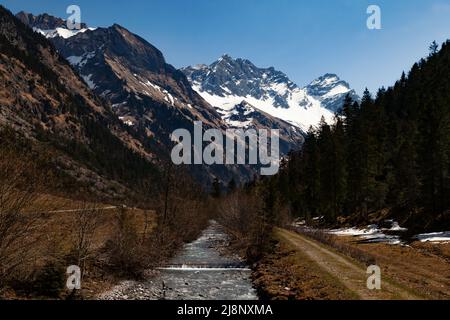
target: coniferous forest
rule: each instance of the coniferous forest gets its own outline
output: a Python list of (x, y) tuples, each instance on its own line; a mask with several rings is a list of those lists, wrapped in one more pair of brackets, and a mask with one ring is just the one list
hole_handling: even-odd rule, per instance
[(440, 50), (435, 41), (431, 46), (429, 56), (414, 65), (408, 74), (403, 74), (393, 87), (380, 89), (375, 95), (366, 90), (360, 102), (347, 98), (342, 109), (337, 112), (335, 125), (330, 125), (323, 121), (318, 127), (309, 130), (302, 150), (290, 154), (281, 172), (270, 185), (279, 191), (280, 202), (287, 204), (292, 215), (304, 214), (306, 219), (322, 215), (328, 223), (335, 223), (338, 217), (345, 218), (355, 223), (367, 223), (370, 216), (377, 213), (394, 217), (401, 220), (411, 228), (428, 229), (448, 227), (450, 202), (450, 42), (446, 41)]
[[(448, 40), (449, 19), (441, 13), (450, 8), (434, 3), (410, 5), (431, 24), (448, 23), (438, 34), (433, 26), (417, 40), (413, 22), (393, 19), (397, 26), (376, 22), (390, 5), (361, 7), (342, 10), (342, 4), (326, 3), (332, 14), (346, 15), (342, 26), (319, 6), (291, 1), (287, 6), (266, 2), (260, 10), (239, 3), (239, 11), (217, 6), (210, 24), (208, 11), (218, 4), (195, 1), (186, 6), (160, 4), (138, 1), (120, 6), (84, 3), (63, 8), (42, 4), (42, 9), (59, 12), (60, 17), (45, 13), (12, 12), (0, 4), (0, 304), (2, 300), (184, 300), (182, 306), (164, 304), (164, 314), (199, 317), (268, 316), (285, 320), (286, 303), (272, 314), (272, 301), (347, 300), (450, 300), (450, 41), (427, 43)], [(79, 28), (73, 28), (74, 16), (64, 15), (81, 10), (111, 26), (105, 28), (79, 21)], [(290, 77), (316, 76), (319, 68), (328, 72), (299, 87)], [(176, 67), (150, 41), (156, 41), (162, 37)], [(239, 58), (226, 53), (209, 65), (210, 54), (217, 52), (219, 44)], [(199, 300), (219, 301), (220, 305), (192, 306)], [(290, 32), (284, 42), (282, 36), (288, 30), (308, 30), (300, 36)], [(367, 22), (353, 31), (348, 27), (361, 21), (368, 13)], [(274, 67), (279, 63), (294, 74), (288, 75)], [(244, 56), (272, 65), (259, 67)], [(349, 52), (348, 42), (366, 50)], [(323, 32), (330, 23), (336, 24), (334, 32)], [(387, 38), (370, 47), (364, 43)], [(260, 19), (263, 12), (270, 13), (270, 19)], [(165, 31), (168, 21), (179, 21)], [(396, 50), (392, 46), (392, 39), (399, 39)], [(132, 31), (116, 22), (132, 25)], [(273, 50), (254, 50), (262, 45)], [(392, 61), (384, 62), (386, 51)], [(37, 7), (23, 4), (23, 10)], [(390, 35), (379, 37), (386, 29)], [(9, 5), (16, 12), (18, 4)]]

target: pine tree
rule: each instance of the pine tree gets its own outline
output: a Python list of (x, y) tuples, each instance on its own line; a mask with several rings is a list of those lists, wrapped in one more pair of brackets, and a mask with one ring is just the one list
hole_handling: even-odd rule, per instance
[(320, 209), (320, 215), (322, 215), (329, 221), (333, 221), (335, 217), (334, 207), (335, 191), (335, 172), (334, 168), (335, 164), (334, 153), (334, 149), (331, 129), (329, 125), (325, 122), (324, 118), (322, 118), (317, 140), (319, 153), (319, 167), (320, 169), (319, 174), (320, 180), (319, 187), (319, 202), (317, 205)]
[(233, 193), (236, 189), (237, 187), (236, 182), (234, 178), (232, 178), (228, 184), (228, 191), (229, 193)]
[(365, 162), (364, 143), (362, 133), (362, 125), (360, 117), (361, 110), (358, 103), (354, 102), (346, 111), (344, 123), (346, 142), (346, 148), (345, 152), (346, 156), (346, 168), (348, 173), (347, 182), (348, 195), (346, 201), (346, 208), (351, 213), (360, 212), (361, 204), (364, 198), (363, 185)]
[(302, 200), (304, 203), (305, 214), (307, 219), (316, 216), (318, 209), (320, 189), (320, 179), (319, 156), (316, 133), (313, 128), (310, 128), (304, 144), (302, 154), (303, 166), (303, 173), (302, 177), (304, 182), (304, 189), (302, 193)]
[(217, 178), (215, 178), (212, 185), (212, 189), (211, 196), (215, 198), (220, 198), (222, 193), (221, 189), (221, 185), (219, 179)]
[(334, 190), (335, 188), (333, 203), (334, 207), (333, 218), (343, 214), (344, 205), (347, 194), (347, 176), (345, 150), (346, 141), (345, 140), (345, 134), (343, 120), (337, 117), (336, 122), (334, 129), (333, 139), (334, 157), (333, 159), (334, 163)]
[(430, 56), (434, 56), (438, 52), (439, 46), (436, 41), (433, 41), (430, 46), (429, 48), (430, 54)]

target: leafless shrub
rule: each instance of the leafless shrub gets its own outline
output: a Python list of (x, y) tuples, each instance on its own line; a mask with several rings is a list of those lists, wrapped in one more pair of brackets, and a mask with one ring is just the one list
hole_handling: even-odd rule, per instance
[(79, 266), (84, 276), (87, 260), (93, 257), (94, 253), (94, 241), (96, 236), (96, 232), (101, 222), (101, 210), (92, 207), (92, 205), (85, 203), (78, 209), (70, 213), (71, 219), (70, 228), (73, 238), (73, 243), (71, 253), (75, 264)]
[(258, 196), (244, 193), (233, 193), (220, 201), (218, 208), (219, 214), (219, 222), (224, 226), (231, 238), (233, 246), (251, 262), (258, 260), (266, 249), (270, 239), (270, 234), (272, 229), (271, 225), (267, 223), (264, 213), (262, 200)]
[(153, 205), (156, 210), (157, 216), (157, 225), (150, 238), (147, 247), (151, 253), (149, 260), (149, 266), (154, 266), (159, 265), (169, 258), (183, 243), (195, 240), (206, 226), (210, 217), (210, 210), (208, 201), (203, 197), (201, 192), (183, 168), (179, 168), (170, 164), (165, 168), (163, 182), (160, 188), (159, 196), (153, 201)]
[(0, 286), (3, 286), (9, 280), (19, 277), (23, 278), (28, 277), (30, 272), (29, 265), (34, 263), (39, 252), (36, 248), (43, 235), (39, 230), (42, 226), (43, 220), (36, 203), (40, 195), (40, 189), (42, 185), (41, 174), (33, 161), (25, 161), (19, 158), (16, 153), (4, 148), (0, 148)]
[(114, 219), (114, 231), (112, 239), (108, 242), (107, 247), (110, 267), (115, 271), (123, 275), (139, 277), (145, 268), (145, 252), (136, 227), (133, 222), (130, 212), (125, 208), (119, 208), (116, 213)]

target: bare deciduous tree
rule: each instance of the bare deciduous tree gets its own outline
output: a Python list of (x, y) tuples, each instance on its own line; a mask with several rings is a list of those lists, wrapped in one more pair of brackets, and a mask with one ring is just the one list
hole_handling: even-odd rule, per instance
[(72, 229), (74, 238), (74, 243), (72, 251), (77, 264), (80, 268), (83, 276), (86, 268), (86, 260), (93, 256), (94, 249), (93, 247), (95, 238), (95, 234), (101, 222), (100, 216), (101, 214), (100, 210), (94, 208), (90, 205), (85, 203), (77, 210), (73, 213), (71, 229)]
[(271, 225), (267, 223), (264, 212), (261, 198), (255, 194), (233, 193), (228, 196), (221, 199), (218, 205), (219, 221), (224, 227), (231, 238), (235, 249), (240, 251), (251, 261), (258, 258), (264, 250), (270, 238)]

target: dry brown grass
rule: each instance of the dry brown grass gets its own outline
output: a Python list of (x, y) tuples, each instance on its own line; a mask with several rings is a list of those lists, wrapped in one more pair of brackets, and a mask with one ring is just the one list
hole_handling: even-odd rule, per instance
[(26, 271), (26, 267), (33, 262), (38, 254), (35, 249), (36, 244), (40, 242), (43, 235), (39, 231), (42, 226), (41, 214), (31, 214), (34, 204), (39, 196), (39, 192), (42, 185), (43, 176), (35, 174), (38, 170), (34, 162), (30, 161), (18, 161), (17, 157), (14, 151), (9, 148), (0, 148), (0, 289), (4, 286), (8, 279), (12, 277), (23, 276)]
[(338, 252), (350, 257), (368, 266), (372, 265), (376, 265), (376, 257), (369, 252), (362, 250), (355, 246), (349, 245), (344, 242), (338, 241), (338, 237), (330, 234), (318, 229), (298, 228), (293, 228), (293, 231), (298, 232), (321, 243), (331, 247)]
[[(29, 246), (29, 250), (16, 252), (21, 261), (20, 268), (6, 280), (9, 284), (3, 289), (12, 288), (15, 292), (8, 291), (11, 298), (18, 294), (21, 298), (34, 296), (32, 284), (37, 273), (49, 263), (55, 263), (64, 269), (73, 264), (80, 266), (83, 272), (82, 295), (86, 297), (92, 296), (118, 280), (118, 275), (112, 272), (108, 256), (109, 252), (105, 252), (105, 247), (117, 234), (117, 216), (119, 210), (124, 210), (128, 221), (132, 227), (139, 243), (143, 245), (151, 236), (156, 224), (156, 215), (154, 211), (128, 208), (124, 209), (99, 209), (105, 206), (73, 202), (71, 200), (58, 198), (60, 204), (65, 203), (64, 210), (77, 210), (68, 212), (26, 213), (35, 223), (36, 227), (22, 235), (19, 239)], [(46, 208), (54, 208), (53, 205), (48, 204)], [(145, 256), (138, 256), (144, 260)], [(45, 198), (54, 198), (49, 195)], [(71, 208), (70, 203), (75, 206)]]
[(424, 242), (426, 243), (418, 242), (413, 242), (412, 247), (416, 249), (420, 252), (425, 255), (430, 254), (441, 258), (445, 260), (450, 264), (450, 243), (436, 243)]
[(340, 300), (357, 299), (356, 295), (341, 284), (340, 281), (328, 273), (323, 271), (316, 263), (289, 243), (281, 238), (275, 233), (274, 238), (275, 241), (273, 253), (266, 255), (258, 264), (253, 274), (254, 282), (258, 289), (259, 293), (264, 299), (279, 300)]
[(419, 293), (425, 298), (430, 299), (441, 299), (446, 300), (450, 299), (450, 244), (436, 244), (415, 242), (409, 246), (405, 246), (382, 244), (361, 244), (356, 242), (354, 238), (348, 237), (340, 237), (336, 240), (344, 245), (354, 247), (375, 257), (378, 264), (382, 270), (382, 275), (394, 280), (403, 287)]

